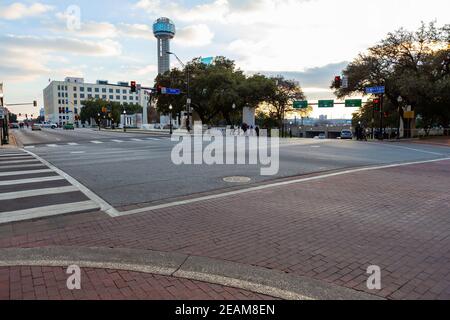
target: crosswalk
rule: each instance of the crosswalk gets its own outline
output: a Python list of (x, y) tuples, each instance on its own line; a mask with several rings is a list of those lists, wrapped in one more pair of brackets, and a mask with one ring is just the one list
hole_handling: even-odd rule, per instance
[(33, 145), (28, 145), (23, 148), (26, 149), (35, 149), (36, 147), (40, 147), (57, 148), (67, 146), (79, 146), (82, 144), (92, 144), (97, 145), (101, 144), (112, 143), (121, 144), (129, 142), (134, 142), (157, 141), (167, 141), (171, 139), (167, 137), (153, 137), (151, 138), (142, 138), (120, 139), (97, 140), (77, 142), (52, 143), (47, 144)]
[(56, 215), (89, 211), (99, 210), (100, 206), (98, 202), (93, 200), (84, 192), (78, 187), (54, 170), (31, 154), (21, 150), (14, 149), (7, 149), (5, 150), (0, 150), (0, 224), (12, 222), (39, 218)]

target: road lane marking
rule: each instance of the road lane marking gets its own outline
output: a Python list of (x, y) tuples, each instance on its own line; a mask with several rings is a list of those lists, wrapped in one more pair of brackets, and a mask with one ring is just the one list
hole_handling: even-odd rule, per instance
[(110, 140), (113, 142), (120, 143), (125, 142), (121, 140), (112, 139), (114, 140)]
[(34, 183), (51, 181), (64, 180), (64, 178), (60, 176), (50, 176), (48, 177), (33, 178), (25, 179), (20, 179), (4, 181), (0, 181), (0, 186), (16, 185), (21, 184), (25, 184)]
[(69, 153), (73, 154), (83, 154), (87, 152), (84, 151), (76, 151), (72, 152)]
[(68, 143), (69, 146), (76, 146), (80, 144), (76, 143), (71, 142), (73, 143)]
[(153, 138), (146, 138), (146, 140), (160, 141), (161, 141), (161, 139)]
[(29, 155), (26, 155), (22, 156), (13, 156), (0, 158), (0, 163), (4, 162), (2, 161), (5, 160), (5, 161), (12, 160), (25, 160), (30, 158)]
[(91, 141), (91, 143), (96, 144), (101, 144), (104, 142), (98, 141)]
[(24, 149), (33, 149), (36, 147), (34, 146), (25, 146)]
[(2, 157), (24, 157), (29, 156), (23, 153), (1, 153), (0, 155), (0, 159)]
[(135, 141), (140, 142), (144, 140), (141, 139), (134, 138), (130, 140)]
[(435, 155), (444, 156), (447, 154), (435, 152), (423, 150), (424, 149), (418, 149), (404, 146), (389, 144), (373, 142), (371, 142), (372, 144), (384, 146), (393, 148), (397, 148), (409, 150), (423, 153)]
[(66, 180), (70, 183), (75, 186), (84, 194), (98, 205), (102, 211), (112, 216), (116, 215), (119, 212), (115, 209), (108, 203), (75, 179), (71, 176), (66, 173), (53, 165), (39, 156), (27, 150), (23, 150), (34, 157), (39, 161), (51, 169), (58, 174), (61, 180)]
[(10, 160), (6, 161), (2, 161), (1, 160), (0, 165), (5, 164), (17, 164), (22, 163), (37, 162), (37, 160), (35, 159), (32, 159), (28, 160), (20, 160), (8, 161)]
[(320, 180), (332, 177), (355, 173), (369, 171), (414, 165), (445, 161), (450, 160), (450, 156), (446, 158), (442, 158), (430, 160), (412, 162), (391, 164), (389, 165), (383, 165), (346, 170), (338, 172), (314, 176), (313, 177), (303, 178), (275, 183), (242, 189), (228, 192), (184, 200), (176, 201), (163, 204), (157, 205), (126, 211), (122, 211), (112, 215), (114, 217), (129, 215), (162, 209), (209, 200), (223, 198), (236, 195), (252, 192), (268, 189), (284, 186), (305, 182)]
[(50, 188), (36, 189), (24, 191), (20, 191), (7, 193), (0, 193), (0, 201), (7, 200), (31, 197), (44, 195), (57, 194), (72, 192), (79, 191), (75, 186), (66, 186), (64, 187)]
[(39, 169), (41, 170), (37, 170), (19, 171), (14, 171), (4, 172), (0, 172), (0, 177), (10, 176), (21, 175), (29, 175), (33, 174), (46, 173), (53, 172), (53, 170), (49, 169)]
[(0, 169), (12, 169), (25, 168), (42, 167), (46, 167), (41, 163), (37, 163), (37, 164), (19, 165), (12, 165), (4, 166), (0, 165)]
[(99, 208), (98, 204), (93, 201), (84, 201), (80, 202), (66, 203), (63, 204), (47, 206), (21, 210), (6, 212), (2, 212), (0, 215), (0, 223), (5, 223), (15, 221), (19, 221), (26, 220), (43, 217), (47, 217), (51, 216), (64, 214), (84, 211), (97, 209)]
[(51, 148), (56, 147), (58, 146), (55, 144), (47, 144), (47, 147), (53, 147)]

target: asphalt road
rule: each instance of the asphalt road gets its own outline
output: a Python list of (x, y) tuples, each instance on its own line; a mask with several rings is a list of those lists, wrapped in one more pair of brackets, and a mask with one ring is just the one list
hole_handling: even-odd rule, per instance
[(361, 166), (416, 161), (441, 158), (450, 156), (450, 148), (437, 146), (402, 143), (370, 143), (351, 141), (329, 140), (295, 139), (281, 140), (280, 145), (280, 169), (276, 176), (261, 176), (259, 165), (174, 165), (171, 160), (171, 152), (176, 142), (172, 142), (167, 136), (157, 136), (134, 133), (111, 132), (82, 129), (67, 131), (46, 129), (34, 132), (25, 129), (15, 131), (16, 138), (23, 143), (26, 149), (38, 155), (76, 179), (115, 208), (119, 207), (165, 200), (193, 194), (232, 187), (237, 184), (225, 182), (223, 178), (231, 176), (243, 176), (251, 178), (250, 183), (240, 185), (246, 185), (283, 177)]

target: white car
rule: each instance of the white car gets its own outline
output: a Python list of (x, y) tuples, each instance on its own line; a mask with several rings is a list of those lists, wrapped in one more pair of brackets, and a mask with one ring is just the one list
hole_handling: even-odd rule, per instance
[(49, 128), (54, 129), (58, 128), (58, 125), (54, 123), (49, 122), (45, 122), (41, 124), (41, 127), (44, 128)]

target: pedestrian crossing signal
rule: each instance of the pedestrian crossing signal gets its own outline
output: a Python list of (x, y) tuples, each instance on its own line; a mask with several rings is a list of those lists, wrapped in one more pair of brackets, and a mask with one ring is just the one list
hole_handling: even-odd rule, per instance
[(131, 91), (132, 93), (136, 93), (136, 81), (131, 81)]

